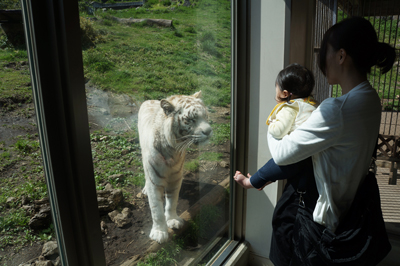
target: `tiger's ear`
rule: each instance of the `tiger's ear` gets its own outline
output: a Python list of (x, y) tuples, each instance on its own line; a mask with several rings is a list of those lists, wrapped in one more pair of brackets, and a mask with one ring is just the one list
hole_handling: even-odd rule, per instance
[(201, 98), (201, 91), (199, 91), (195, 93), (192, 95), (192, 97), (197, 98)]
[(175, 110), (174, 104), (173, 106), (169, 101), (162, 99), (160, 103), (160, 105), (163, 109), (165, 114), (168, 116)]

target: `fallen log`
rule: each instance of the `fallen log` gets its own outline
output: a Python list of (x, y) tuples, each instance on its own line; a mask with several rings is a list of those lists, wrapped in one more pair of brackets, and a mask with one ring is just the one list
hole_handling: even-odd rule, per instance
[(119, 9), (124, 9), (143, 6), (143, 1), (139, 2), (132, 2), (116, 3), (112, 4), (93, 2), (91, 3), (92, 7), (96, 9), (101, 8)]
[(155, 25), (165, 27), (172, 27), (173, 25), (172, 20), (160, 19), (149, 19), (145, 18), (145, 19), (121, 18), (112, 17), (112, 20), (117, 21), (117, 22), (129, 25), (137, 23), (141, 23), (145, 22), (149, 25)]

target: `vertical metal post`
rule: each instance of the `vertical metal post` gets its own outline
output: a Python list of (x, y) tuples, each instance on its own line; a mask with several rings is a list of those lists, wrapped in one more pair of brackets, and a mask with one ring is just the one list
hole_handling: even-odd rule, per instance
[(52, 212), (62, 264), (66, 266), (105, 266), (105, 257), (101, 238), (100, 223), (95, 186), (90, 142), (84, 82), (81, 45), (78, 5), (77, 1), (49, 0), (21, 0), (22, 5), (25, 29), (27, 40), (27, 48), (32, 79), (32, 85), (45, 173)]

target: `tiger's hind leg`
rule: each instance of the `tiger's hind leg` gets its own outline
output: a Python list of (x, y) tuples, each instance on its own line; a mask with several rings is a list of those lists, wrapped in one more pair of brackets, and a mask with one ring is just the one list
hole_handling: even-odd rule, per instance
[(180, 190), (182, 182), (182, 179), (179, 179), (179, 180), (172, 183), (169, 183), (167, 188), (165, 190), (166, 205), (165, 210), (165, 215), (168, 227), (178, 229), (182, 227), (184, 223), (183, 219), (178, 216), (176, 211), (178, 200)]

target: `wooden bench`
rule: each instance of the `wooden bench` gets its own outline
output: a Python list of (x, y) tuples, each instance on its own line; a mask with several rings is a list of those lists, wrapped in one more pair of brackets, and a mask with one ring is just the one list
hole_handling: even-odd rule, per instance
[(390, 162), (391, 164), (388, 184), (396, 185), (397, 181), (397, 170), (398, 166), (397, 165), (400, 161), (400, 136), (386, 135), (379, 134), (378, 138), (377, 153), (377, 160), (385, 160)]

